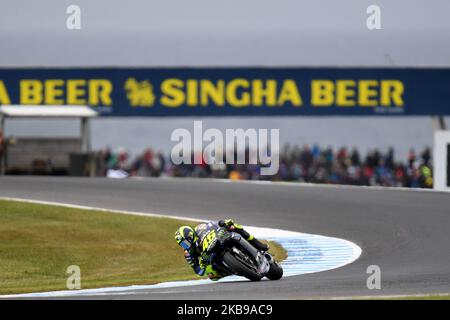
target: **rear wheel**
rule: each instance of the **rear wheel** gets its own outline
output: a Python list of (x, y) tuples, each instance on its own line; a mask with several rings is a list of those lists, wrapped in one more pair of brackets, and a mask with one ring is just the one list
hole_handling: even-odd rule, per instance
[(257, 281), (261, 280), (262, 276), (254, 269), (255, 267), (250, 266), (250, 265), (238, 256), (233, 254), (230, 252), (226, 252), (223, 257), (223, 260), (228, 267), (238, 275), (245, 277), (250, 280), (253, 281)]
[(272, 262), (271, 264), (270, 262), (270, 267), (269, 271), (266, 275), (267, 278), (271, 280), (280, 280), (283, 275), (283, 270), (276, 262)]

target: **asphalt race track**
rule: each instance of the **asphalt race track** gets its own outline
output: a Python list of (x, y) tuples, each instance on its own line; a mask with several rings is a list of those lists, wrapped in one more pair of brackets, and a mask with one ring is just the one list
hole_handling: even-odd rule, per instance
[[(123, 180), (41, 177), (1, 177), (0, 182), (0, 196), (59, 202), (114, 209), (182, 216), (214, 220), (226, 217), (233, 217), (242, 224), (282, 229), (342, 238), (352, 241), (361, 247), (363, 252), (360, 258), (351, 264), (335, 270), (286, 278), (279, 281), (243, 282), (136, 291), (126, 295), (96, 296), (91, 298), (134, 299), (282, 299), (408, 294), (450, 293), (450, 193), (324, 186), (235, 183), (223, 181), (184, 179), (159, 179)], [(368, 275), (366, 271), (369, 265), (378, 265), (381, 269), (381, 290), (368, 290), (366, 284)]]

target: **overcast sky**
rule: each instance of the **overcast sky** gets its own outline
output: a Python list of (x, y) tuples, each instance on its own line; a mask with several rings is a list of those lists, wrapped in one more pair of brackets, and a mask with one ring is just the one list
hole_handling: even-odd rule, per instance
[[(277, 0), (228, 0), (224, 1), (204, 0), (130, 0), (126, 1), (86, 0), (0, 0), (0, 66), (74, 66), (122, 65), (135, 66), (215, 66), (233, 65), (274, 66), (332, 65), (393, 66), (441, 65), (450, 66), (450, 0), (444, 0)], [(81, 7), (81, 30), (67, 30), (66, 25), (66, 9), (71, 3)], [(366, 26), (367, 7), (374, 3), (381, 7), (381, 30), (368, 30)]]
[[(450, 66), (450, 0), (308, 0), (190, 0), (129, 0), (125, 1), (101, 0), (0, 0), (0, 66), (312, 66)], [(357, 145), (364, 151), (376, 147), (384, 149), (391, 145), (397, 148), (399, 157), (405, 158), (409, 147), (421, 148), (432, 143), (431, 119), (426, 118), (311, 118), (298, 118), (280, 119), (256, 118), (208, 119), (212, 126), (234, 127), (250, 125), (256, 127), (282, 127), (282, 141), (298, 144), (319, 142), (323, 145)], [(171, 128), (192, 126), (192, 119), (145, 119), (99, 119), (93, 122), (93, 143), (95, 148), (124, 146), (130, 151), (136, 153), (149, 146), (164, 150), (168, 148)], [(60, 124), (52, 131), (45, 120), (40, 126), (28, 121), (7, 124), (7, 134), (29, 135), (34, 134), (67, 134), (77, 129), (77, 125)], [(66, 27), (66, 9), (71, 3), (81, 7), (81, 30), (69, 31)], [(374, 3), (381, 7), (381, 30), (369, 31), (366, 26), (366, 8)]]

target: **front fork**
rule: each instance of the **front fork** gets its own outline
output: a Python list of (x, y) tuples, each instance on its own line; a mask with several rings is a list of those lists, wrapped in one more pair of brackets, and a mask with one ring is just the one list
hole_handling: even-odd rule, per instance
[(231, 236), (232, 240), (239, 244), (251, 257), (257, 261), (259, 255), (259, 251), (254, 247), (245, 239), (240, 234), (233, 232), (231, 232)]

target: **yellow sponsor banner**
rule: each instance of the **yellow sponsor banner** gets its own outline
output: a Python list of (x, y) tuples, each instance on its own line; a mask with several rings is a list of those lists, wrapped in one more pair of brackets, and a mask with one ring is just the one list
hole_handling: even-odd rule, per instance
[[(75, 105), (108, 106), (112, 105), (112, 100), (111, 96), (113, 88), (112, 81), (105, 79), (47, 79), (43, 80), (31, 79), (23, 79), (19, 81), (19, 104), (28, 105)], [(0, 101), (7, 98), (7, 92), (2, 92), (0, 84)]]
[[(441, 102), (450, 98), (450, 94), (445, 85), (449, 80), (450, 70), (364, 69), (309, 69), (231, 68), (227, 69), (149, 68), (130, 69), (124, 68), (30, 69), (0, 69), (0, 105), (12, 104), (33, 105), (88, 105), (99, 110), (103, 114), (122, 116), (209, 115), (315, 115), (426, 114), (427, 112), (446, 113)], [(431, 99), (439, 104), (430, 107), (423, 104)], [(433, 80), (438, 78), (440, 85), (433, 85)]]

